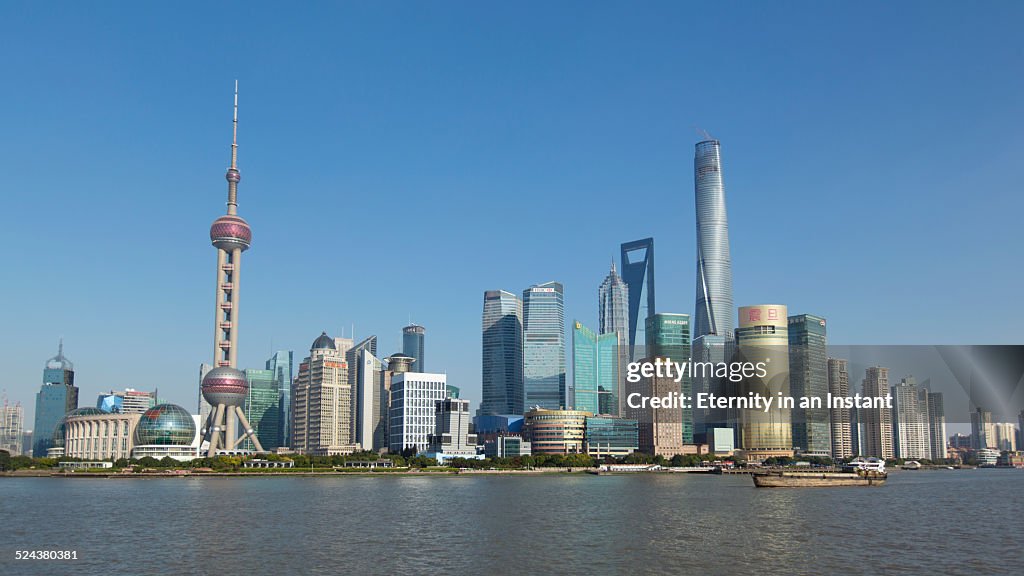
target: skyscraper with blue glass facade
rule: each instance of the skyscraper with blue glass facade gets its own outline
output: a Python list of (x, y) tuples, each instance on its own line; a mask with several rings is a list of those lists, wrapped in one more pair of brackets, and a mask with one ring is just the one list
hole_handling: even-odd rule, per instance
[(586, 411), (596, 414), (618, 414), (618, 390), (621, 372), (619, 365), (620, 357), (619, 332), (598, 335), (576, 320), (573, 327), (573, 409)]
[(559, 409), (566, 406), (565, 336), (564, 317), (563, 286), (557, 282), (548, 282), (528, 287), (523, 294), (524, 412), (537, 406), (547, 409)]
[(36, 397), (33, 437), (33, 457), (46, 457), (48, 448), (52, 447), (53, 431), (66, 413), (78, 407), (78, 389), (74, 384), (74, 366), (63, 354), (63, 346), (61, 342), (56, 356), (47, 361), (43, 374), (43, 383)]
[(427, 372), (425, 365), (425, 327), (416, 324), (412, 324), (403, 328), (403, 354), (416, 359), (413, 368), (418, 372)]
[(276, 442), (277, 446), (289, 446), (291, 438), (291, 390), (294, 372), (293, 351), (277, 351), (265, 364), (266, 369), (272, 371), (278, 388), (279, 398), (279, 404), (278, 427), (279, 435)]
[(820, 408), (801, 408), (799, 402), (792, 412), (792, 441), (794, 446), (804, 452), (813, 455), (830, 456), (832, 452), (831, 429), (831, 416), (827, 401), (829, 391), (828, 360), (825, 319), (814, 315), (803, 314), (788, 317), (789, 364), (790, 374), (790, 392), (793, 397), (818, 397), (822, 403)]
[[(263, 449), (268, 450), (273, 450), (280, 446), (280, 402), (281, 398), (278, 381), (274, 370), (268, 369), (245, 369), (244, 373), (249, 386), (244, 407), (246, 417), (252, 426)], [(244, 442), (244, 446), (248, 449), (255, 449), (252, 441), (247, 438)]]
[(482, 400), (477, 415), (522, 414), (524, 406), (523, 355), (523, 302), (517, 295), (503, 290), (489, 290), (484, 293), (482, 320)]
[(597, 413), (599, 408), (598, 391), (598, 370), (597, 335), (591, 330), (575, 320), (572, 333), (573, 381), (573, 387), (572, 396), (575, 409)]

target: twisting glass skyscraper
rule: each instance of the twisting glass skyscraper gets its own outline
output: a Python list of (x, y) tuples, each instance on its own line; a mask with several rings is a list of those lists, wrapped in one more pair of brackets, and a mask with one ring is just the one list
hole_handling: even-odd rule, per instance
[(527, 288), (523, 293), (524, 373), (524, 409), (528, 410), (537, 406), (547, 409), (560, 409), (566, 405), (565, 335), (563, 293), (563, 286), (557, 282), (548, 282)]
[(725, 194), (721, 170), (720, 145), (718, 140), (708, 140), (697, 143), (694, 164), (696, 215), (697, 275), (694, 338), (709, 335), (720, 335), (731, 341), (734, 336), (732, 279)]
[(519, 296), (503, 290), (490, 290), (485, 292), (482, 319), (482, 401), (479, 410), (480, 415), (522, 414), (524, 404), (523, 395), (523, 306)]

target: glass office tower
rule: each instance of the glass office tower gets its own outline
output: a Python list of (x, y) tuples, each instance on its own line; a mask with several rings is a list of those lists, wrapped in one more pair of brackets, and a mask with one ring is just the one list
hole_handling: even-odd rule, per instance
[(478, 415), (522, 414), (524, 405), (523, 362), (523, 303), (517, 295), (503, 290), (485, 291), (482, 318), (482, 400)]
[(265, 368), (273, 372), (278, 387), (279, 399), (279, 409), (278, 422), (279, 436), (277, 440), (277, 446), (290, 446), (291, 436), (291, 391), (294, 374), (293, 351), (277, 351), (271, 358), (266, 361)]
[(574, 409), (599, 414), (617, 415), (619, 411), (618, 403), (620, 376), (620, 358), (619, 333), (615, 332), (599, 335), (576, 320), (573, 329), (573, 394), (572, 401)]
[(66, 413), (78, 407), (78, 389), (74, 384), (75, 373), (73, 365), (63, 354), (62, 340), (57, 355), (47, 361), (43, 374), (43, 383), (36, 397), (34, 429), (33, 457), (46, 457), (48, 448), (53, 446), (52, 433)]
[(599, 408), (597, 384), (597, 336), (594, 332), (575, 320), (572, 335), (573, 363), (573, 392), (572, 396), (575, 409), (597, 413)]
[[(689, 360), (691, 355), (690, 332), (690, 318), (688, 314), (670, 313), (657, 313), (648, 317), (645, 322), (645, 357), (668, 359), (680, 364)], [(692, 444), (694, 440), (694, 410), (692, 405), (682, 408), (682, 435), (684, 444)], [(692, 381), (688, 374), (680, 380), (680, 393), (686, 397), (693, 397)]]
[[(403, 328), (403, 354), (416, 359), (413, 368), (418, 372), (427, 372), (425, 361), (425, 327), (415, 324), (411, 324)], [(374, 349), (373, 353), (376, 354)]]
[(720, 335), (729, 340), (734, 339), (732, 279), (725, 194), (721, 171), (720, 144), (716, 139), (697, 143), (694, 162), (696, 218), (697, 274), (695, 316), (693, 338), (709, 335)]
[[(266, 450), (273, 450), (280, 446), (280, 403), (281, 397), (278, 382), (274, 371), (267, 369), (245, 369), (244, 374), (249, 385), (244, 409), (246, 417), (254, 430), (261, 446)], [(251, 440), (247, 438), (244, 443), (244, 447), (251, 450), (255, 448)]]
[(821, 399), (821, 408), (801, 408), (798, 403), (792, 414), (792, 438), (794, 447), (810, 455), (829, 456), (832, 450), (830, 410), (827, 404), (829, 389), (828, 363), (825, 319), (817, 316), (804, 314), (789, 316), (788, 327), (790, 370), (790, 387), (793, 398), (816, 397)]
[(523, 294), (523, 342), (524, 410), (540, 407), (547, 409), (561, 409), (567, 405), (566, 391), (563, 286), (555, 281), (528, 287)]
[(635, 345), (644, 343), (644, 320), (650, 315), (655, 313), (654, 256), (654, 242), (653, 237), (621, 244), (621, 255), (622, 277), (628, 288), (628, 332), (629, 360), (636, 360)]

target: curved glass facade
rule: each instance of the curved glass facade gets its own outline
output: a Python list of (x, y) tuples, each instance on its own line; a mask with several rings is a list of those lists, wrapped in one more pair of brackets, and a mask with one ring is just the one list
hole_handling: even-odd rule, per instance
[(134, 441), (134, 445), (162, 445), (187, 446), (191, 445), (195, 434), (195, 424), (190, 414), (179, 406), (172, 404), (161, 404), (146, 411), (140, 419), (136, 427)]
[(696, 213), (697, 277), (695, 315), (693, 338), (709, 335), (720, 335), (729, 340), (734, 340), (733, 305), (731, 263), (725, 195), (721, 169), (720, 144), (716, 139), (697, 143), (694, 164)]
[(67, 423), (68, 418), (75, 416), (98, 415), (106, 414), (102, 410), (92, 407), (85, 407), (72, 410), (68, 412), (63, 416), (54, 429), (52, 440), (52, 447), (64, 448), (65, 444), (65, 440)]
[(403, 354), (410, 357), (415, 358), (414, 369), (418, 372), (426, 372), (424, 355), (425, 339), (425, 327), (413, 324), (403, 328)]

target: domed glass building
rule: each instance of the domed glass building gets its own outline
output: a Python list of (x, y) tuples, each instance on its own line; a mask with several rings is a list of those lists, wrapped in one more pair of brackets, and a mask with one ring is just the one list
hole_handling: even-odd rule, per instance
[(173, 404), (160, 404), (147, 410), (140, 418), (134, 432), (132, 457), (139, 459), (148, 456), (159, 459), (168, 456), (180, 460), (190, 460), (197, 457), (198, 444), (196, 438), (196, 423), (194, 417), (181, 407)]
[(136, 446), (147, 445), (187, 446), (193, 443), (196, 428), (192, 416), (185, 410), (179, 406), (172, 404), (160, 404), (146, 411), (140, 419), (135, 430), (134, 442)]
[(63, 416), (55, 428), (53, 433), (52, 448), (64, 448), (66, 435), (67, 422), (70, 417), (79, 416), (89, 416), (106, 414), (107, 413), (95, 407), (82, 407), (70, 411)]

